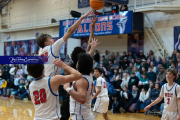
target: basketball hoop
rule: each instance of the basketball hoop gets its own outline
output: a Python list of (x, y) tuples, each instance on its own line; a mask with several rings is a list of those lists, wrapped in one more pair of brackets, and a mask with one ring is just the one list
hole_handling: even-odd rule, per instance
[(55, 5), (63, 5), (67, 6), (70, 5), (70, 0), (54, 0), (53, 3)]

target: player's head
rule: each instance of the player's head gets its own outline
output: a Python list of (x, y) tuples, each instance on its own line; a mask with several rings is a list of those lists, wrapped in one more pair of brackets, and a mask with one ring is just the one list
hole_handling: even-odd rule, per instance
[(101, 77), (102, 72), (103, 72), (101, 68), (97, 67), (95, 68), (94, 69), (94, 75), (97, 79), (100, 75)]
[(27, 70), (29, 74), (30, 75), (35, 78), (40, 78), (44, 73), (44, 64), (28, 64), (27, 66)]
[(54, 40), (52, 38), (49, 34), (42, 34), (36, 38), (37, 45), (42, 48), (45, 48), (43, 47), (48, 46), (54, 44)]
[(80, 47), (75, 47), (72, 53), (71, 54), (72, 61), (76, 64), (78, 60), (78, 55), (81, 53), (86, 53), (85, 50)]
[(176, 80), (177, 74), (176, 70), (172, 68), (173, 69), (168, 69), (166, 73), (166, 78), (168, 82), (171, 81), (175, 81)]
[(84, 75), (89, 75), (91, 72), (93, 68), (93, 61), (92, 57), (88, 54), (84, 53), (82, 53), (78, 55), (78, 61), (76, 67), (79, 72)]

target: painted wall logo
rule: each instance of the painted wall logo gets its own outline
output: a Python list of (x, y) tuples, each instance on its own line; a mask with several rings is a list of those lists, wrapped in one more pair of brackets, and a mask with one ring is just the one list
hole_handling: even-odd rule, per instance
[(120, 33), (124, 33), (126, 27), (125, 26), (127, 21), (127, 17), (125, 18), (120, 19), (120, 22), (117, 23), (117, 25), (120, 29)]

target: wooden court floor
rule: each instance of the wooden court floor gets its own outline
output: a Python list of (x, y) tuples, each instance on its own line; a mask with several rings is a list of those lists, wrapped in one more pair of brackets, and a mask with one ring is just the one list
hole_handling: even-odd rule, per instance
[[(0, 120), (33, 120), (34, 112), (35, 114), (33, 103), (32, 105), (31, 101), (24, 102), (19, 100), (10, 100), (9, 98), (7, 99), (0, 97)], [(159, 117), (155, 117), (150, 115), (145, 115), (141, 113), (133, 113), (117, 114), (113, 114), (110, 110), (108, 113), (110, 119), (113, 120), (154, 120), (160, 120), (160, 118)], [(103, 118), (101, 114), (99, 114), (97, 120), (103, 120)]]

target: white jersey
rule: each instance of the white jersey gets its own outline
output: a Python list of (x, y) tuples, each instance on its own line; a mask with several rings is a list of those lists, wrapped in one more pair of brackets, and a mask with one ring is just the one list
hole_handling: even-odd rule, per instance
[(96, 90), (97, 92), (97, 87), (100, 86), (101, 86), (101, 91), (98, 95), (97, 97), (109, 96), (108, 95), (107, 84), (105, 80), (104, 80), (101, 76), (97, 78), (96, 85)]
[(48, 77), (52, 77), (56, 75), (60, 75), (60, 68), (56, 67), (53, 63), (53, 61), (57, 58), (61, 59), (60, 58), (59, 53), (60, 55), (60, 50), (61, 46), (65, 43), (64, 42), (63, 38), (62, 38), (58, 40), (52, 45), (50, 46), (45, 46), (42, 50), (41, 52), (40, 50), (39, 56), (45, 56), (45, 65), (44, 63), (45, 69), (44, 68), (45, 72), (45, 76)]
[[(93, 79), (92, 75), (83, 75), (83, 79), (84, 78), (88, 81), (88, 85), (87, 92), (86, 102), (85, 104), (81, 104), (76, 101), (70, 96), (70, 111), (71, 115), (83, 115), (85, 116), (91, 114), (91, 104), (92, 100), (91, 102), (92, 97), (93, 83)], [(72, 85), (72, 87), (75, 91), (76, 90), (73, 85)], [(72, 83), (74, 84), (76, 82)]]
[(35, 113), (34, 120), (54, 120), (60, 118), (61, 118), (60, 109), (59, 100), (59, 96), (58, 91), (56, 92), (52, 91), (50, 84), (50, 77), (42, 77), (42, 78), (34, 80), (30, 85), (29, 88), (31, 99), (31, 100), (35, 107)]
[(165, 102), (164, 107), (164, 109), (168, 111), (177, 112), (178, 110), (178, 98), (180, 98), (180, 86), (178, 84), (174, 83), (173, 86), (168, 86), (168, 83), (167, 83), (162, 86), (160, 96), (163, 97), (164, 97), (164, 104)]
[(10, 47), (8, 45), (6, 48), (6, 55), (9, 56), (10, 56)]

